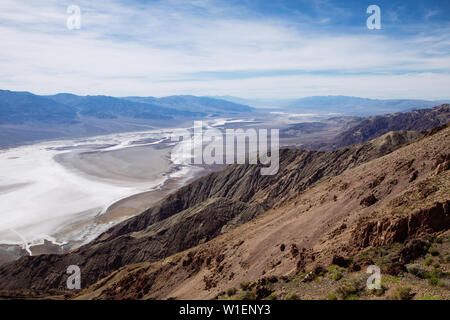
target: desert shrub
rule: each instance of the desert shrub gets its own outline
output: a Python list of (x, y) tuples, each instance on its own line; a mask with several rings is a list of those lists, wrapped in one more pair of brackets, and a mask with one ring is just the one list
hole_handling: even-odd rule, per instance
[(334, 294), (330, 294), (326, 296), (326, 300), (337, 300), (337, 296)]
[(382, 276), (381, 283), (381, 285), (383, 285), (387, 283), (399, 283), (401, 281), (401, 277), (392, 276), (388, 275), (384, 276)]
[(340, 268), (336, 265), (333, 264), (331, 265), (327, 268), (327, 270), (330, 274), (331, 273), (336, 271), (338, 269), (336, 268)]
[(439, 254), (438, 250), (436, 248), (432, 247), (431, 246), (428, 250), (429, 253), (433, 256), (438, 256)]
[(247, 290), (248, 291), (244, 291), (240, 294), (239, 299), (242, 300), (255, 300), (255, 293), (253, 291)]
[(335, 272), (332, 276), (333, 280), (337, 281), (341, 279), (343, 275), (342, 274), (341, 272)]
[(361, 280), (357, 279), (353, 279), (353, 280), (344, 281), (342, 285), (337, 288), (336, 292), (342, 299), (346, 299), (349, 295), (356, 294), (357, 294), (364, 289), (364, 286)]
[(432, 275), (432, 276), (428, 278), (428, 283), (432, 286), (436, 286), (440, 285), (440, 287), (443, 283), (434, 275)]
[(359, 299), (358, 295), (354, 294), (351, 294), (349, 295), (344, 299), (349, 300), (357, 300)]
[(397, 287), (391, 297), (391, 299), (398, 300), (410, 300), (413, 296), (413, 294), (411, 292), (411, 288), (409, 287)]
[(435, 296), (427, 294), (424, 294), (422, 300), (443, 300), (441, 299), (443, 298), (438, 295)]
[(230, 288), (226, 290), (226, 294), (231, 297), (232, 296), (236, 294), (237, 290), (236, 288)]
[(406, 266), (408, 273), (412, 274), (419, 278), (423, 279), (425, 276), (425, 270), (418, 264), (410, 264)]
[(330, 278), (336, 281), (340, 280), (343, 276), (343, 272), (345, 271), (345, 268), (341, 267), (338, 266), (333, 264), (334, 265), (330, 265), (327, 270)]
[(433, 242), (440, 244), (444, 243), (443, 242), (443, 239), (441, 238), (435, 238), (435, 241)]
[(268, 298), (270, 300), (277, 300), (277, 295), (275, 293), (271, 293)]
[(379, 289), (372, 289), (370, 292), (374, 295), (379, 297), (380, 296), (384, 295), (385, 291), (386, 293), (387, 288), (383, 285), (381, 285)]
[(424, 264), (427, 266), (430, 266), (433, 262), (432, 258), (430, 257), (429, 257), (424, 260)]
[(284, 297), (284, 300), (299, 300), (299, 297), (297, 293), (293, 291), (289, 293)]
[(443, 273), (442, 269), (438, 268), (435, 268), (432, 272), (433, 275), (438, 278), (441, 277), (442, 277)]
[(240, 284), (240, 288), (244, 291), (245, 291), (249, 289), (251, 283), (249, 282), (243, 282)]
[(438, 263), (436, 263), (432, 266), (435, 268), (439, 268), (440, 266), (440, 264)]

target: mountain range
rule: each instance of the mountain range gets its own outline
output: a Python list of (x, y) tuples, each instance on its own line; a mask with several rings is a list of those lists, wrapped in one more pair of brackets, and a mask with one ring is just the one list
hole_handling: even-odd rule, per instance
[(80, 121), (79, 116), (88, 116), (101, 119), (112, 119), (123, 117), (141, 119), (172, 119), (186, 117), (205, 117), (211, 114), (225, 114), (229, 115), (234, 113), (251, 112), (253, 108), (227, 101), (204, 97), (186, 96), (174, 96), (162, 98), (142, 97), (135, 97), (121, 98), (106, 96), (80, 96), (64, 93), (47, 96), (41, 96), (26, 92), (19, 92), (0, 90), (0, 124), (20, 124), (30, 122), (70, 122)]
[(213, 98), (189, 96), (173, 96), (161, 98), (145, 97), (131, 97), (121, 98), (106, 96), (81, 96), (65, 93), (46, 96), (41, 96), (26, 92), (19, 92), (0, 90), (0, 147), (14, 146), (39, 140), (80, 137), (130, 131), (146, 130), (150, 128), (179, 126), (187, 121), (192, 126), (192, 121), (212, 117), (244, 117), (255, 110), (251, 107)]
[(329, 150), (341, 148), (345, 146), (362, 143), (375, 138), (390, 131), (403, 130), (414, 130), (421, 131), (430, 129), (446, 123), (450, 122), (450, 104), (444, 104), (442, 105), (427, 109), (420, 109), (407, 112), (398, 113), (366, 117), (361, 119), (353, 125), (328, 141), (323, 141), (315, 143), (303, 145), (303, 148), (318, 150)]
[(294, 99), (247, 99), (230, 96), (214, 96), (218, 98), (236, 103), (240, 103), (255, 107), (263, 107), (271, 109), (280, 109), (286, 111), (303, 113), (307, 112), (320, 113), (336, 113), (341, 115), (364, 116), (410, 111), (414, 109), (427, 108), (446, 103), (450, 103), (450, 100), (437, 100), (433, 101), (414, 99), (373, 99), (339, 95), (335, 96), (316, 96)]

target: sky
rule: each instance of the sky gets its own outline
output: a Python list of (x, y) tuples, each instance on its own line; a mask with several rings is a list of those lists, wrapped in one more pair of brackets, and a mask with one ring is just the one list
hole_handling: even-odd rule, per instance
[[(228, 95), (249, 98), (297, 98), (319, 95), (347, 95), (374, 98), (450, 99), (450, 0), (390, 0), (386, 1), (306, 0), (181, 0), (108, 0), (44, 0), (0, 0), (0, 89), (27, 91), (39, 94), (66, 92), (84, 95), (102, 94), (116, 96), (161, 96), (184, 94), (217, 96)], [(365, 23), (372, 13), (365, 12), (370, 5), (377, 5), (380, 9), (381, 29), (369, 29)], [(72, 13), (66, 12), (70, 4), (80, 7), (80, 29), (69, 29), (66, 24)]]

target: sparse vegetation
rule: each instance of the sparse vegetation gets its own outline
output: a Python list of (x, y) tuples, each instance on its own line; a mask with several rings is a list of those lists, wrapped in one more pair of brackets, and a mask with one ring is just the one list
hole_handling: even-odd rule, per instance
[(435, 248), (434, 247), (430, 247), (428, 250), (429, 253), (433, 256), (437, 256), (439, 255), (439, 251)]
[(347, 280), (343, 282), (343, 284), (336, 289), (336, 293), (343, 299), (345, 299), (351, 295), (356, 295), (361, 292), (364, 288), (364, 286), (361, 280), (359, 279), (353, 279), (351, 280)]
[(340, 272), (335, 272), (332, 276), (333, 280), (337, 281), (341, 279), (342, 277), (342, 273)]
[(379, 297), (380, 296), (384, 295), (384, 293), (385, 293), (387, 289), (386, 286), (382, 285), (381, 285), (379, 289), (375, 289), (371, 290), (371, 293), (374, 295)]
[(408, 300), (412, 299), (413, 295), (411, 291), (413, 290), (409, 287), (405, 287), (399, 286), (401, 287), (397, 287), (394, 292), (391, 296), (390, 298), (394, 300)]
[(346, 269), (342, 267), (340, 267), (336, 265), (330, 265), (328, 268), (329, 277), (334, 280), (337, 281), (343, 278), (343, 273)]
[(432, 276), (428, 278), (428, 283), (432, 286), (437, 286), (439, 283), (439, 279), (437, 277), (433, 276)]
[(237, 290), (236, 288), (230, 288), (226, 290), (226, 294), (230, 297), (236, 294)]
[(401, 279), (400, 277), (391, 276), (387, 275), (388, 276), (383, 276), (381, 280), (381, 285), (385, 285), (387, 283), (398, 283), (402, 280)]
[(269, 300), (277, 300), (277, 295), (275, 293), (271, 293), (268, 297)]
[(438, 278), (443, 277), (444, 273), (440, 268), (434, 268), (433, 271), (425, 273), (425, 278), (427, 278), (428, 282), (431, 286), (442, 286), (446, 285)]
[(326, 296), (326, 300), (337, 300), (337, 298), (336, 294), (330, 294)]
[(240, 300), (255, 300), (256, 297), (254, 292), (250, 290), (245, 291), (241, 292), (241, 293), (239, 297)]
[(297, 293), (293, 291), (289, 293), (284, 297), (284, 300), (299, 300), (299, 297)]
[(240, 284), (240, 288), (244, 291), (245, 291), (249, 289), (251, 283), (249, 282), (243, 282)]
[(422, 300), (443, 300), (441, 299), (443, 298), (438, 295), (435, 296), (427, 294), (424, 294)]
[(430, 266), (433, 262), (432, 258), (431, 257), (427, 257), (424, 261), (424, 263), (426, 266)]
[(419, 278), (423, 279), (425, 277), (425, 273), (426, 273), (424, 269), (418, 264), (409, 264), (411, 265), (407, 265), (406, 268), (408, 272), (409, 273), (414, 275)]

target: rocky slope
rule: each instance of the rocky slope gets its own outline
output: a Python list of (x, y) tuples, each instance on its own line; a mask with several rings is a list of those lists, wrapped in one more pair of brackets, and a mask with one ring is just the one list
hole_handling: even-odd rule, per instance
[(281, 207), (313, 186), (320, 182), (338, 175), (350, 169), (389, 153), (404, 145), (420, 139), (424, 133), (403, 131), (390, 133), (370, 142), (345, 148), (330, 152), (320, 152), (283, 149), (280, 153), (280, 169), (277, 175), (261, 177), (259, 165), (234, 165), (199, 179), (170, 195), (145, 212), (114, 227), (103, 234), (90, 244), (63, 255), (43, 255), (23, 258), (0, 268), (0, 289), (13, 290), (30, 289), (44, 291), (65, 289), (67, 276), (65, 272), (67, 267), (74, 264), (81, 267), (83, 274), (83, 285), (88, 286), (123, 266), (136, 263), (156, 261), (208, 241), (219, 235), (228, 232), (273, 208)]
[(450, 104), (444, 104), (433, 108), (414, 110), (408, 112), (382, 115), (369, 117), (364, 119), (338, 135), (330, 141), (305, 145), (304, 148), (318, 150), (331, 150), (354, 144), (362, 143), (371, 140), (388, 132), (398, 130), (414, 130), (421, 131), (431, 129), (440, 125), (444, 125), (450, 121)]
[[(428, 133), (424, 138), (385, 155), (357, 165), (352, 165), (335, 175), (329, 175), (302, 192), (297, 192), (285, 202), (250, 221), (210, 241), (158, 261), (128, 265), (119, 269), (79, 293), (75, 298), (84, 299), (160, 299), (175, 298), (204, 299), (221, 298), (260, 299), (264, 298), (363, 299), (450, 299), (450, 127)], [(378, 264), (382, 273), (382, 288), (371, 291), (365, 288), (365, 265)]]

